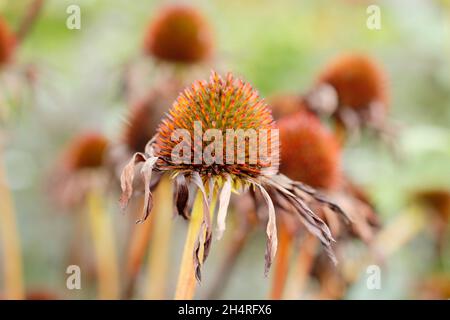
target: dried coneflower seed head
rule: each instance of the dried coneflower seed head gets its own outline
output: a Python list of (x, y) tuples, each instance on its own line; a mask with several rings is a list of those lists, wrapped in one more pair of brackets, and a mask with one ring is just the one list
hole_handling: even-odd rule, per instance
[(152, 23), (149, 28), (146, 36), (144, 45), (146, 53), (162, 60), (178, 63), (197, 63), (209, 57), (212, 49), (212, 38), (210, 26), (199, 11), (191, 7), (179, 5), (175, 5), (163, 9)]
[(92, 169), (101, 167), (104, 164), (105, 152), (108, 146), (108, 139), (99, 133), (86, 133), (75, 138), (71, 143), (65, 155), (64, 163), (69, 170), (75, 171), (83, 169)]
[(319, 79), (319, 84), (328, 84), (334, 87), (337, 93), (338, 99), (338, 107), (345, 107), (354, 109), (358, 111), (362, 109), (367, 109), (373, 103), (381, 103), (385, 109), (387, 105), (386, 80), (385, 74), (379, 65), (373, 59), (368, 56), (360, 54), (348, 54), (339, 57), (332, 61), (324, 70)]
[[(236, 162), (229, 163), (227, 153), (233, 153), (232, 159), (237, 159), (242, 155), (237, 154), (239, 142), (234, 143), (234, 149), (228, 150), (227, 143), (231, 137), (229, 129), (238, 134), (240, 130), (247, 133), (254, 132), (257, 136), (258, 149), (271, 150), (278, 152), (277, 146), (271, 146), (271, 134), (274, 124), (269, 107), (258, 95), (257, 91), (253, 89), (251, 85), (233, 77), (230, 72), (224, 80), (213, 71), (209, 81), (197, 81), (188, 89), (181, 93), (173, 105), (167, 116), (162, 122), (157, 132), (156, 143), (157, 156), (170, 163), (174, 149), (180, 142), (172, 138), (175, 131), (182, 129), (187, 130), (192, 138), (191, 143), (190, 164), (169, 165), (167, 169), (195, 170), (201, 173), (217, 174), (228, 173), (237, 176), (258, 176), (267, 165), (260, 162), (259, 156), (255, 163), (251, 163), (252, 152), (257, 152), (257, 150), (250, 150), (251, 143), (245, 143), (245, 162), (241, 164)], [(223, 144), (222, 165), (217, 161), (210, 166), (204, 163), (196, 164), (197, 150), (202, 150), (208, 143), (194, 140), (196, 136), (202, 137), (200, 130), (204, 131), (209, 129), (217, 129), (221, 132)], [(267, 139), (259, 139), (263, 132), (267, 133)], [(279, 154), (270, 154), (273, 160)], [(200, 148), (195, 147), (201, 144)]]
[(11, 60), (14, 51), (15, 45), (15, 37), (11, 32), (8, 25), (1, 16), (0, 18), (0, 66), (1, 66), (7, 63)]
[(152, 138), (156, 131), (156, 125), (154, 124), (155, 118), (152, 111), (152, 107), (150, 101), (145, 101), (139, 103), (132, 108), (129, 115), (123, 134), (123, 141), (131, 152), (136, 152), (143, 151), (148, 141)]
[(295, 180), (300, 181), (316, 188), (329, 189), (335, 187), (339, 179), (339, 159), (340, 153), (337, 141), (333, 135), (320, 122), (316, 116), (307, 112), (297, 112), (296, 114), (285, 117), (278, 121), (278, 125), (280, 132), (281, 156), (280, 172)]

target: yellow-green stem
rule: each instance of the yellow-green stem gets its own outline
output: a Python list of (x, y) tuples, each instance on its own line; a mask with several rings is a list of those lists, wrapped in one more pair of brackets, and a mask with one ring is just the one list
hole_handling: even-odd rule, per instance
[(169, 268), (170, 246), (171, 234), (173, 223), (172, 224), (173, 212), (172, 199), (168, 195), (172, 194), (171, 182), (169, 177), (164, 177), (161, 181), (155, 193), (155, 206), (152, 214), (153, 232), (151, 238), (148, 255), (148, 268), (146, 288), (145, 299), (164, 299), (166, 290), (167, 280), (167, 273)]
[(119, 294), (118, 267), (113, 233), (112, 222), (105, 209), (105, 205), (102, 197), (102, 193), (98, 190), (94, 188), (89, 192), (87, 199), (89, 220), (91, 227), (91, 232), (94, 245), (98, 282), (98, 299), (119, 299)]
[[(184, 247), (176, 290), (175, 297), (176, 300), (192, 300), (194, 296), (197, 284), (196, 281), (193, 255), (195, 243), (203, 220), (203, 201), (202, 194), (199, 190), (197, 194), (189, 223), (189, 226)], [(211, 215), (215, 206), (215, 196), (210, 206)], [(203, 257), (203, 249), (200, 247), (200, 260), (202, 263)]]
[(23, 271), (20, 239), (17, 226), (15, 210), (14, 211), (13, 199), (7, 183), (6, 171), (3, 163), (1, 145), (0, 146), (0, 228), (1, 240), (3, 248), (3, 257), (4, 283), (4, 294), (7, 299), (24, 299), (25, 295), (23, 276)]

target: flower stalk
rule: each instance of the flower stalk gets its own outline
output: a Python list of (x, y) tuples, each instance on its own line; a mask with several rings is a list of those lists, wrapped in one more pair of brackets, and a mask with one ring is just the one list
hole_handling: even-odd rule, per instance
[(112, 222), (105, 209), (105, 205), (100, 190), (92, 188), (87, 196), (88, 215), (91, 228), (91, 232), (94, 244), (98, 281), (98, 299), (118, 299), (119, 295), (119, 279), (117, 261), (117, 257), (115, 249), (114, 239), (112, 227)]
[(14, 210), (13, 199), (7, 183), (6, 171), (4, 167), (1, 151), (0, 154), (0, 230), (1, 240), (3, 247), (3, 252), (4, 288), (4, 292), (6, 299), (24, 299), (25, 295), (24, 286), (22, 260), (20, 238), (18, 232), (15, 209)]
[(170, 243), (173, 225), (172, 221), (173, 217), (172, 213), (173, 209), (171, 198), (166, 195), (172, 194), (172, 188), (171, 183), (168, 177), (162, 177), (159, 187), (155, 192), (155, 198), (156, 198), (154, 210), (150, 220), (153, 225), (152, 237), (148, 251), (148, 268), (145, 299), (158, 300), (165, 298), (167, 279), (167, 275), (169, 267), (170, 249)]
[[(175, 296), (175, 300), (192, 300), (195, 293), (197, 284), (196, 277), (196, 269), (193, 252), (195, 252), (196, 243), (197, 241), (199, 232), (203, 222), (204, 199), (202, 193), (198, 190), (191, 215), (188, 230), (184, 247)], [(199, 263), (202, 264), (204, 260), (204, 245), (199, 245)], [(213, 213), (215, 205), (215, 195), (211, 202), (210, 211), (211, 217)], [(205, 241), (206, 231), (204, 231), (202, 235), (202, 241)]]

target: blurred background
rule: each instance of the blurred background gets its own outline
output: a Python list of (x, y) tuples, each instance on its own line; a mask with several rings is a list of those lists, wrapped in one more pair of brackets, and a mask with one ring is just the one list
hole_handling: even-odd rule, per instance
[[(247, 80), (265, 97), (286, 93), (303, 93), (309, 89), (326, 63), (338, 54), (356, 51), (373, 56), (387, 72), (390, 98), (389, 120), (397, 129), (395, 140), (398, 150), (396, 155), (370, 135), (362, 135), (360, 139), (345, 146), (342, 157), (343, 171), (370, 194), (383, 226), (395, 222), (397, 217), (410, 212), (423, 214), (416, 231), (386, 259), (381, 269), (381, 290), (371, 290), (366, 286), (367, 274), (365, 269), (354, 275), (354, 281), (345, 292), (344, 299), (402, 299), (450, 296), (420, 296), (418, 288), (446, 285), (448, 295), (450, 284), (450, 249), (448, 231), (444, 239), (444, 249), (438, 261), (434, 255), (435, 237), (432, 214), (415, 202), (414, 194), (423, 190), (442, 190), (448, 193), (450, 186), (450, 2), (418, 0), (365, 1), (361, 0), (278, 1), (260, 0), (237, 1), (233, 0), (198, 1), (181, 2), (198, 8), (210, 23), (214, 37), (213, 57), (184, 76), (188, 79), (206, 79), (212, 67), (222, 73), (229, 71)], [(27, 291), (46, 292), (63, 299), (96, 298), (96, 279), (82, 266), (82, 290), (66, 289), (66, 271), (75, 225), (73, 213), (54, 204), (48, 186), (61, 153), (72, 138), (86, 130), (100, 131), (112, 141), (119, 141), (131, 101), (124, 94), (123, 78), (128, 66), (132, 65), (141, 92), (155, 85), (163, 72), (159, 64), (143, 54), (143, 41), (147, 27), (162, 5), (173, 3), (164, 1), (88, 0), (47, 0), (27, 37), (16, 49), (14, 60), (2, 73), (2, 97), (9, 93), (8, 105), (14, 115), (2, 126), (3, 160), (7, 176), (6, 182), (13, 196), (22, 251), (24, 281)], [(272, 277), (264, 278), (263, 265), (265, 234), (260, 230), (249, 239), (220, 298), (247, 299), (267, 299)], [(115, 190), (108, 194), (107, 207), (114, 229), (119, 269), (125, 264), (127, 243), (124, 225), (130, 220), (118, 207), (119, 192)], [(186, 227), (185, 221), (176, 218), (172, 230), (166, 297), (171, 299), (175, 287)], [(210, 257), (204, 268), (203, 281), (197, 292), (197, 298), (206, 298), (227, 247), (227, 237), (214, 242)], [(32, 1), (13, 1), (1, 0), (0, 13), (12, 30), (19, 24)], [(73, 3), (81, 7), (81, 30), (71, 30), (66, 27), (67, 7)], [(381, 30), (371, 30), (366, 27), (367, 8), (372, 3), (381, 8)], [(135, 298), (142, 298), (146, 285), (146, 267), (138, 275)], [(286, 298), (314, 298), (307, 292), (294, 295), (288, 287)], [(349, 243), (350, 254), (361, 251), (361, 243)], [(389, 234), (394, 237), (402, 232), (400, 224)], [(92, 247), (87, 237), (87, 249)], [(433, 283), (435, 274), (440, 279)]]

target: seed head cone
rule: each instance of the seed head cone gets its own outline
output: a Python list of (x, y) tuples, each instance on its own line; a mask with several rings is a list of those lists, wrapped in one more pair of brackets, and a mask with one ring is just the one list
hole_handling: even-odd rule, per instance
[(108, 139), (99, 133), (86, 133), (75, 138), (71, 143), (65, 155), (64, 161), (67, 169), (74, 171), (87, 168), (96, 168), (100, 167), (104, 164), (105, 152), (108, 146)]
[(305, 183), (315, 188), (329, 189), (335, 187), (339, 179), (339, 157), (340, 153), (338, 143), (334, 136), (322, 125), (316, 116), (307, 112), (297, 112), (296, 114), (283, 118), (278, 121), (278, 126), (280, 131), (281, 157), (280, 172), (295, 180)]
[[(268, 130), (268, 140), (262, 142), (267, 144), (269, 150), (271, 142), (270, 130), (274, 128), (274, 122), (269, 107), (258, 95), (257, 91), (253, 89), (251, 85), (239, 79), (235, 79), (230, 72), (224, 80), (213, 71), (209, 81), (198, 81), (178, 96), (167, 116), (159, 126), (156, 138), (157, 156), (169, 162), (173, 149), (178, 142), (171, 139), (172, 133), (178, 129), (185, 129), (189, 131), (192, 138), (191, 147), (193, 158), (195, 153), (194, 147), (195, 141), (194, 122), (201, 123), (202, 132), (208, 129), (219, 129), (223, 134), (223, 144), (226, 145), (226, 129), (236, 130), (240, 129), (245, 130), (253, 129), (259, 134), (261, 130)], [(185, 165), (179, 169), (195, 170), (205, 173), (219, 174), (222, 172), (237, 175), (244, 175), (257, 176), (264, 166), (259, 161), (255, 164), (248, 163), (249, 149), (247, 145), (245, 164), (216, 164), (212, 166), (198, 165)], [(233, 152), (233, 150), (224, 150), (223, 158), (226, 159), (226, 152)], [(235, 149), (235, 159), (237, 158)]]
[(144, 46), (146, 53), (162, 60), (179, 63), (197, 63), (209, 57), (212, 47), (212, 37), (210, 27), (202, 15), (195, 9), (187, 6), (175, 5), (163, 9), (152, 23), (149, 28), (145, 39)]
[(386, 77), (383, 71), (377, 63), (371, 58), (367, 56), (358, 54), (348, 54), (339, 57), (332, 61), (324, 70), (319, 79), (319, 83), (326, 83), (332, 85), (335, 89), (337, 93), (339, 101), (339, 106), (349, 107), (357, 110), (367, 108), (373, 102), (381, 102), (385, 108), (387, 105)]

